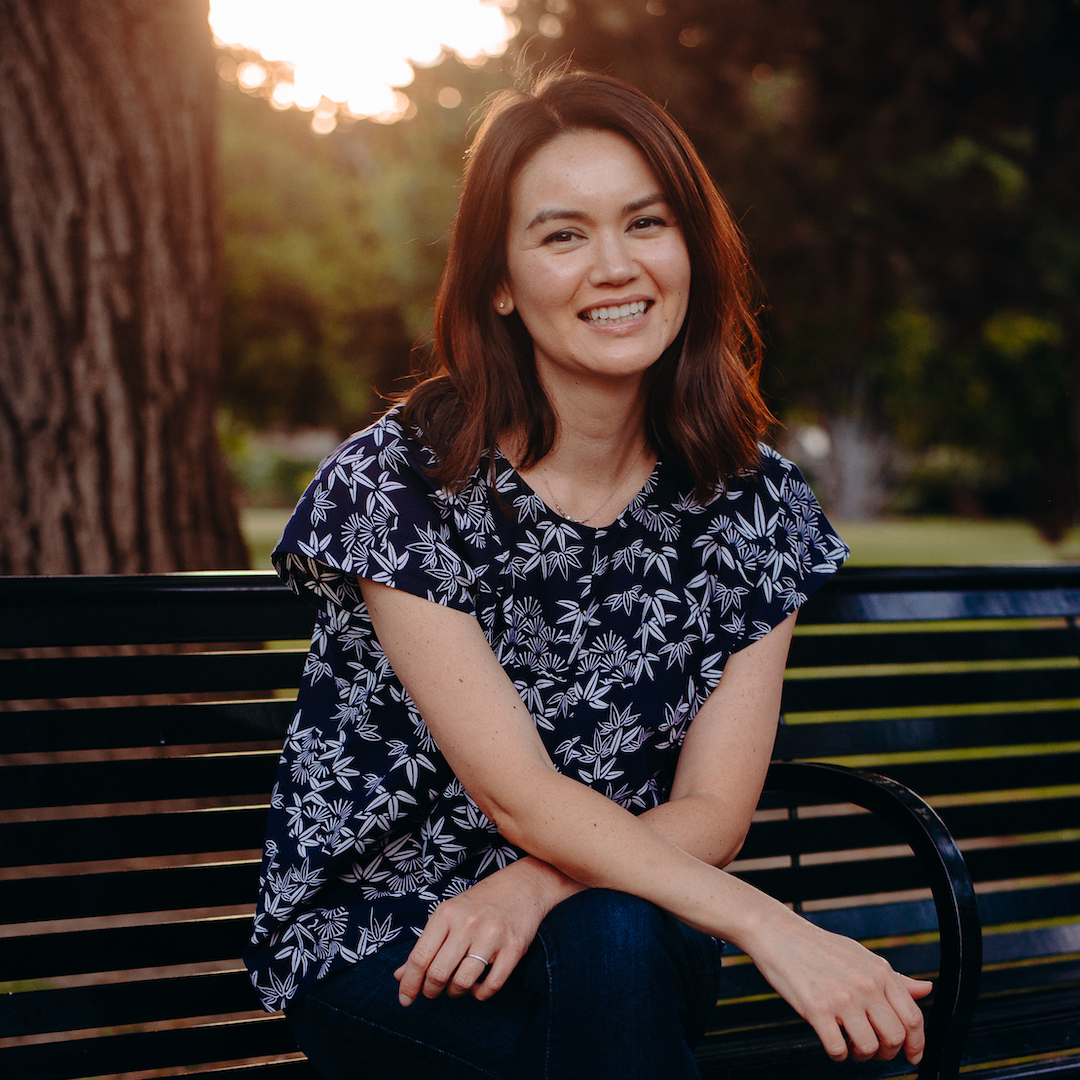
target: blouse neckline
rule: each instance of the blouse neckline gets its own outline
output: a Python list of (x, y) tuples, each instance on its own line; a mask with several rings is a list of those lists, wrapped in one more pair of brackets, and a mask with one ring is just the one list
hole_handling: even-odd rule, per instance
[(572, 527), (598, 539), (603, 537), (610, 531), (626, 526), (628, 518), (636, 507), (655, 490), (659, 482), (662, 460), (658, 457), (651, 471), (641, 487), (610, 524), (603, 526), (593, 526), (565, 517), (547, 503), (540, 493), (521, 476), (501, 447), (496, 445), (497, 461), (501, 462), (504, 476), (509, 475), (517, 490), (544, 508), (544, 512), (551, 520)]

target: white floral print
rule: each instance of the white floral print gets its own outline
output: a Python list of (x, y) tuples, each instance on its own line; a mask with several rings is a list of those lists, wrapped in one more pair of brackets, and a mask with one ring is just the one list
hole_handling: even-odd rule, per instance
[(364, 607), (357, 580), (364, 576), (476, 616), (490, 645), (527, 705), (556, 767), (637, 814), (667, 799), (681, 743), (696, 711), (719, 681), (728, 656), (763, 636), (803, 602), (847, 555), (797, 469), (764, 446), (754, 475), (733, 477), (704, 502), (695, 499), (689, 474), (661, 462), (633, 502), (610, 528), (594, 529), (565, 520), (548, 508), (499, 455), (492, 471), (486, 458), (460, 492), (442, 490), (427, 477), (433, 453), (391, 412), (329, 456), (301, 500), (275, 553), (275, 565), (288, 585), (320, 608), (272, 798), (255, 923), (246, 961), (265, 1008), (274, 1010), (330, 972), (359, 961), (404, 934), (417, 935), (435, 905), (520, 856), (463, 791), (386, 660)]

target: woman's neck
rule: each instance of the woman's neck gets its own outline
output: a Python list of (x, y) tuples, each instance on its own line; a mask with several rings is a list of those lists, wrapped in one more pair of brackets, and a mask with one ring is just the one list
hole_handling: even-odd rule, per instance
[[(561, 401), (552, 400), (558, 421), (555, 445), (541, 461), (526, 469), (518, 468), (519, 474), (552, 510), (566, 518), (595, 528), (610, 525), (641, 489), (657, 460), (644, 434), (644, 398), (637, 393), (620, 402), (614, 394), (592, 395), (586, 391)], [(520, 462), (525, 446), (521, 438), (504, 440), (504, 446), (515, 463)]]

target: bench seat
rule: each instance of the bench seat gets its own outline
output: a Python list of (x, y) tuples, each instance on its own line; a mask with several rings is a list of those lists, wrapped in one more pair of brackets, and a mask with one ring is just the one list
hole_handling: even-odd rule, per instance
[[(21, 1080), (172, 1074), (313, 1080), (282, 1019), (261, 1013), (238, 958), (248, 935), (269, 791), (311, 627), (311, 612), (267, 573), (205, 573), (147, 577), (0, 579), (0, 791), (0, 1075)], [(981, 987), (959, 1069), (981, 1079), (1080, 1074), (1080, 568), (990, 570), (844, 570), (805, 607), (793, 642), (776, 763), (815, 761), (879, 773), (919, 792), (949, 828), (973, 877), (982, 937)], [(809, 919), (864, 940), (908, 973), (937, 975), (946, 952), (970, 963), (974, 946), (938, 942), (941, 902), (935, 907), (927, 864), (887, 819), (854, 806), (851, 796), (803, 790), (779, 768), (733, 871), (796, 905)], [(732, 949), (725, 959), (724, 997), (699, 1058), (706, 1078), (914, 1076), (905, 1063), (832, 1064), (810, 1031), (771, 991), (747, 960)], [(962, 972), (959, 982), (973, 990), (979, 970)]]

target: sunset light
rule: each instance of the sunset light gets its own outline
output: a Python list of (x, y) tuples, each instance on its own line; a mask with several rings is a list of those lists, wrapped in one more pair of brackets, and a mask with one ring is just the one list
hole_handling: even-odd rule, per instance
[[(413, 81), (412, 65), (431, 66), (450, 51), (469, 64), (502, 54), (517, 25), (511, 14), (517, 0), (322, 0), (210, 0), (210, 22), (218, 44), (257, 53), (269, 63), (245, 62), (229, 75), (250, 91), (265, 87), (272, 105), (280, 110), (295, 107), (312, 113), (312, 129), (323, 134), (333, 130), (340, 116), (369, 117), (387, 123), (409, 115), (411, 104), (403, 89)], [(273, 75), (287, 64), (288, 78)]]

